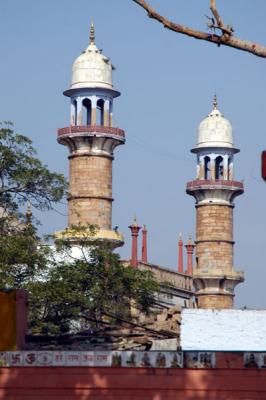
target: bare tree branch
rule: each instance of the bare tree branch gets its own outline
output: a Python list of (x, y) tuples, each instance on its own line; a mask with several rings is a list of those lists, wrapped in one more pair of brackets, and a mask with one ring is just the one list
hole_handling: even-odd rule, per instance
[(233, 36), (233, 29), (229, 26), (225, 26), (217, 10), (216, 4), (216, 0), (210, 0), (210, 8), (214, 16), (217, 26), (213, 26), (213, 28), (219, 28), (223, 34), (219, 35), (198, 31), (184, 25), (173, 22), (160, 14), (154, 9), (150, 5), (147, 1), (143, 0), (132, 0), (137, 4), (147, 11), (149, 17), (158, 21), (166, 28), (175, 32), (183, 34), (200, 40), (204, 40), (219, 46), (222, 45), (248, 52), (259, 57), (266, 58), (266, 47), (262, 45), (252, 42), (241, 39)]
[(215, 19), (219, 28), (223, 30), (224, 30), (225, 26), (222, 19), (219, 14), (216, 5), (216, 0), (210, 0), (210, 8)]

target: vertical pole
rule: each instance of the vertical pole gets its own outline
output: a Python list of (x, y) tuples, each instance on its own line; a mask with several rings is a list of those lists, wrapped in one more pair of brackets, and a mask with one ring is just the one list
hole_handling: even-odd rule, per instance
[(103, 125), (106, 126), (110, 126), (109, 107), (109, 100), (105, 100), (104, 103), (104, 118)]
[(181, 234), (179, 235), (178, 246), (178, 271), (179, 273), (183, 273), (183, 243)]
[(132, 241), (132, 249), (131, 262), (131, 266), (135, 268), (138, 266), (138, 252), (137, 243), (139, 231), (142, 228), (137, 224), (136, 217), (131, 225), (129, 227), (130, 231), (131, 229)]
[(187, 252), (187, 269), (186, 273), (191, 276), (193, 275), (193, 254), (195, 246), (192, 242), (191, 236), (190, 235), (189, 240), (187, 245), (185, 245)]
[(91, 125), (96, 125), (97, 113), (97, 109), (96, 111), (97, 105), (97, 100), (95, 96), (93, 98), (92, 96), (91, 103)]
[(146, 225), (144, 225), (142, 231), (142, 257), (141, 261), (144, 263), (145, 263), (149, 262), (147, 260), (147, 232)]
[(77, 125), (82, 125), (82, 99), (79, 97), (78, 96), (77, 103)]

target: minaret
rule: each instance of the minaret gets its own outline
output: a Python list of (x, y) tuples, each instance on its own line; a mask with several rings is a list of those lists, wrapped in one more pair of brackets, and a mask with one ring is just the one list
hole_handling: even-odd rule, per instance
[[(117, 146), (125, 143), (125, 134), (123, 130), (112, 126), (113, 100), (121, 94), (113, 88), (112, 77), (113, 66), (108, 58), (95, 45), (94, 25), (92, 24), (90, 30), (90, 42), (88, 47), (74, 62), (72, 69), (72, 79), (70, 87), (63, 94), (70, 98), (71, 107), (70, 118), (70, 127), (58, 129), (58, 142), (69, 147), (69, 186), (68, 209), (68, 228), (75, 226), (86, 227), (90, 225), (96, 225), (98, 230), (95, 238), (106, 241), (114, 247), (123, 245), (123, 236), (115, 230), (112, 230), (112, 171), (113, 151)], [(79, 235), (91, 237), (88, 229), (84, 229), (79, 234), (72, 238), (75, 241)], [(68, 229), (69, 234), (71, 237), (71, 229)]]
[(129, 228), (131, 231), (132, 239), (131, 266), (135, 268), (139, 267), (138, 266), (138, 237), (141, 226), (138, 225), (136, 217), (134, 217), (134, 219), (132, 223), (129, 227)]
[(197, 155), (197, 179), (187, 183), (187, 193), (196, 199), (196, 266), (193, 272), (193, 280), (196, 291), (197, 304), (199, 308), (213, 308), (220, 309), (233, 307), (234, 290), (235, 286), (244, 280), (243, 273), (234, 271), (233, 266), (233, 210), (235, 197), (243, 193), (243, 183), (233, 179), (233, 164), (234, 154), (240, 151), (233, 146), (232, 127), (229, 121), (223, 117), (217, 107), (217, 99), (215, 95), (212, 112), (199, 124), (197, 147), (190, 150)]

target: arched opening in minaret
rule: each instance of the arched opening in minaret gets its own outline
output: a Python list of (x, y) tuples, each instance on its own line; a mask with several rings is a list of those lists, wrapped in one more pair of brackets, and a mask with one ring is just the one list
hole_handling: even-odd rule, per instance
[(210, 158), (209, 156), (205, 156), (204, 159), (204, 178), (205, 180), (209, 180), (211, 178), (210, 163)]
[(91, 125), (91, 100), (87, 98), (82, 101), (82, 125)]
[(99, 99), (97, 102), (97, 107), (96, 124), (99, 125), (104, 125), (104, 103), (103, 99)]
[(223, 163), (224, 161), (222, 156), (218, 156), (215, 160), (215, 179), (217, 180), (224, 179), (224, 167)]

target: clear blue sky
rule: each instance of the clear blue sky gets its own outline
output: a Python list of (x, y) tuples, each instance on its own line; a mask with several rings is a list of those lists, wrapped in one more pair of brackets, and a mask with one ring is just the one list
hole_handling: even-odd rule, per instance
[[(266, 212), (265, 208), (266, 186), (260, 178), (260, 152), (265, 148), (266, 60), (230, 48), (218, 47), (170, 32), (154, 21), (147, 18), (146, 13), (130, 0), (8, 0), (1, 5), (0, 35), (0, 120), (13, 120), (17, 131), (31, 137), (40, 157), (51, 169), (68, 174), (67, 149), (56, 143), (56, 128), (69, 125), (69, 100), (61, 94), (69, 86), (72, 62), (87, 45), (89, 20), (94, 19), (96, 30), (96, 42), (117, 68), (114, 75), (115, 86), (123, 93), (116, 101), (114, 107), (115, 124), (126, 131), (127, 143), (116, 150), (113, 184), (114, 193), (113, 222), (125, 234), (126, 244), (120, 252), (123, 258), (130, 257), (130, 237), (128, 227), (135, 213), (140, 223), (148, 226), (149, 261), (175, 269), (177, 262), (177, 236), (181, 231), (185, 240), (195, 232), (195, 217), (194, 200), (185, 193), (186, 182), (195, 178), (196, 161), (190, 150), (195, 144), (198, 124), (210, 111), (213, 94), (217, 92), (220, 109), (233, 125), (235, 143), (242, 151), (235, 159), (235, 177), (245, 182), (245, 194), (236, 199), (234, 225), (235, 245), (235, 269), (244, 269), (247, 281), (236, 289), (236, 305), (258, 308), (266, 307), (265, 291), (266, 271), (265, 255), (266, 241), (265, 229)], [(237, 36), (266, 44), (266, 2), (262, 0), (219, 0), (218, 4), (225, 21), (233, 25)], [(205, 14), (209, 14), (209, 0), (150, 0), (151, 4), (172, 20), (205, 30)], [(58, 211), (39, 216), (42, 222), (41, 232), (51, 232), (66, 227), (66, 205), (57, 206)]]

